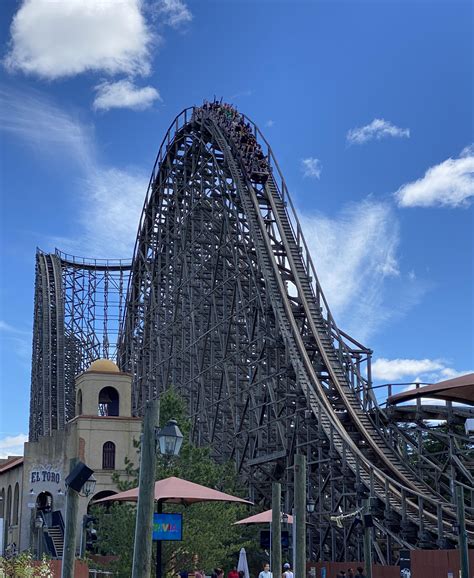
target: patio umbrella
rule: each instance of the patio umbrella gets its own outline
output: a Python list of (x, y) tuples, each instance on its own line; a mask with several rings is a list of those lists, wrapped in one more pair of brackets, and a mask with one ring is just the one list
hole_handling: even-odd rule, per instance
[(250, 578), (249, 570), (245, 548), (241, 548), (239, 556), (239, 559), (237, 569), (239, 572), (242, 571), (244, 572), (245, 578)]
[[(260, 513), (238, 521), (234, 524), (255, 524), (272, 523), (272, 511), (271, 509)], [(288, 516), (286, 521), (289, 525), (293, 523), (293, 516), (286, 514), (282, 514), (282, 516)]]
[[(155, 501), (184, 504), (190, 504), (198, 502), (206, 502), (219, 501), (243, 503), (252, 505), (252, 502), (209, 488), (205, 486), (175, 477), (170, 477), (156, 482), (155, 483), (154, 497)], [(126, 491), (103, 498), (93, 502), (98, 503), (114, 501), (136, 502), (138, 499), (138, 487)]]
[(454, 378), (426, 386), (414, 389), (390, 396), (387, 400), (389, 404), (395, 404), (412, 400), (418, 398), (432, 398), (474, 405), (474, 372)]

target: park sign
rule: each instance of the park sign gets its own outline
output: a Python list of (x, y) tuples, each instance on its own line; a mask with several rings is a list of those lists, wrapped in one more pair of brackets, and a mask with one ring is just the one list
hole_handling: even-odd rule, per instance
[(50, 482), (54, 483), (59, 484), (61, 480), (61, 472), (53, 470), (52, 466), (48, 465), (47, 466), (41, 467), (34, 469), (30, 472), (30, 483), (32, 484), (40, 482)]
[(182, 514), (176, 513), (154, 513), (153, 524), (153, 541), (182, 541)]

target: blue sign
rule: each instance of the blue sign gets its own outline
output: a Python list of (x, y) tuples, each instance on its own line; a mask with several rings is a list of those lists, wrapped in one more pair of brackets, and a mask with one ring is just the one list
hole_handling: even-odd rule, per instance
[(153, 526), (153, 540), (158, 541), (182, 541), (182, 514), (172, 513), (154, 513)]

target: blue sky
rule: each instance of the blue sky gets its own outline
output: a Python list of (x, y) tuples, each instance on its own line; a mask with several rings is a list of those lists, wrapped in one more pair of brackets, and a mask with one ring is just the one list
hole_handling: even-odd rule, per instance
[(60, 4), (49, 0), (3, 0), (0, 26), (1, 252), (2, 280), (0, 310), (1, 374), (0, 456), (15, 451), (28, 430), (28, 416), (35, 249), (52, 250), (56, 247), (80, 256), (129, 258), (153, 160), (168, 125), (181, 109), (217, 95), (233, 103), (257, 122), (272, 145), (303, 223), (323, 287), (340, 326), (374, 349), (374, 374), (377, 382), (435, 381), (473, 370), (474, 231), (472, 200), (474, 195), (472, 6), (470, 2), (445, 1), (329, 1), (133, 0), (69, 0)]

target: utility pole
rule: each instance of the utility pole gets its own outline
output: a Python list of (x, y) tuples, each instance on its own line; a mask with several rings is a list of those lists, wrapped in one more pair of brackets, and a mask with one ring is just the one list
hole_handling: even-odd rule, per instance
[[(68, 485), (66, 492), (66, 507), (65, 526), (64, 541), (61, 571), (61, 578), (70, 578), (74, 576), (75, 555), (76, 537), (76, 529), (78, 509), (79, 499), (79, 494), (73, 488)], [(70, 473), (73, 471), (79, 459), (74, 458), (70, 460)]]
[(135, 531), (133, 561), (132, 578), (149, 578), (151, 569), (153, 517), (154, 507), (154, 489), (156, 458), (156, 449), (155, 430), (159, 424), (159, 400), (153, 400), (146, 403), (144, 415), (144, 422), (140, 457), (139, 490)]
[(272, 515), (271, 534), (270, 538), (271, 542), (271, 571), (275, 577), (280, 576), (282, 565), (281, 540), (281, 484), (277, 482), (272, 482)]
[(466, 531), (465, 520), (464, 490), (464, 488), (459, 483), (456, 488), (457, 508), (457, 513), (459, 528), (459, 542), (461, 578), (469, 578), (469, 569), (468, 548)]
[(292, 520), (296, 525), (295, 534), (295, 542), (294, 546), (295, 550), (295, 578), (306, 578), (306, 479), (307, 475), (306, 468), (306, 457), (302, 454), (295, 454), (294, 471), (294, 499), (296, 520)]

